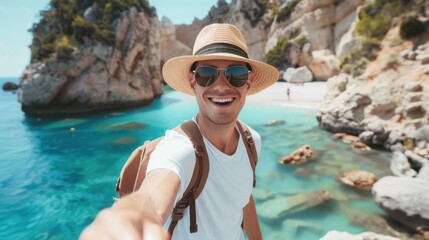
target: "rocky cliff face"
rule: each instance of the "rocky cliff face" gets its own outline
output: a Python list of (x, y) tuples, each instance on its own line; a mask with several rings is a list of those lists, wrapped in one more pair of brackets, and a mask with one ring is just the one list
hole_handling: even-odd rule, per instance
[[(234, 24), (241, 30), (245, 37), (249, 48), (250, 58), (261, 60), (278, 46), (281, 40), (286, 37), (291, 47), (283, 49), (281, 53), (275, 53), (283, 56), (284, 60), (278, 67), (281, 72), (290, 67), (308, 67), (312, 74), (311, 80), (325, 80), (339, 73), (339, 64), (341, 59), (354, 50), (358, 48), (360, 43), (355, 34), (353, 26), (357, 20), (357, 9), (366, 1), (326, 0), (321, 1), (307, 0), (296, 1), (280, 0), (263, 1), (259, 0), (232, 0), (229, 5), (223, 0), (219, 0), (216, 6), (212, 7), (206, 18), (201, 20), (197, 19), (190, 25), (175, 25), (176, 40), (192, 49), (195, 38), (200, 30), (208, 24), (218, 22), (225, 22)], [(167, 45), (165, 52), (178, 52), (175, 45)], [(316, 52), (324, 50), (323, 54)]]
[[(279, 22), (273, 21), (270, 27), (269, 37), (265, 51), (267, 52), (275, 46), (280, 36), (291, 36), (293, 31), (299, 30), (297, 37), (304, 36), (311, 45), (312, 50), (329, 49), (334, 52), (338, 57), (346, 54), (338, 51), (350, 51), (353, 49), (340, 49), (341, 42), (346, 33), (350, 30), (352, 25), (356, 20), (357, 11), (358, 7), (364, 4), (364, 0), (355, 1), (329, 0), (318, 1), (312, 0), (301, 0), (296, 6), (288, 19)], [(276, 8), (283, 9), (285, 2)]]
[(181, 41), (176, 38), (176, 29), (173, 23), (169, 19), (164, 17), (161, 22), (160, 35), (161, 35), (160, 48), (160, 52), (161, 62), (160, 66), (162, 67), (165, 62), (169, 59), (173, 57), (184, 55), (192, 55), (192, 48), (186, 45)]
[(162, 95), (160, 67), (160, 39), (159, 25), (156, 14), (150, 16), (144, 12), (138, 12), (135, 8), (131, 8), (118, 18), (114, 23), (115, 42), (114, 46), (102, 44), (93, 45), (85, 44), (78, 45), (74, 50), (73, 58), (69, 60), (44, 63), (40, 62), (32, 62), (26, 69), (20, 79), (20, 88), (18, 92), (19, 100), (22, 104), (23, 111), (29, 114), (45, 114), (61, 112), (79, 112), (110, 108), (135, 106), (150, 102), (153, 98)]
[(393, 28), (382, 43), (382, 49), (376, 60), (370, 63), (362, 76), (354, 78), (344, 73), (328, 80), (328, 94), (319, 111), (318, 119), (321, 126), (333, 132), (345, 132), (357, 135), (361, 134), (361, 138), (368, 144), (384, 146), (388, 149), (399, 150), (403, 148), (405, 138), (415, 139), (415, 131), (425, 125), (429, 124), (429, 33), (411, 41), (405, 41), (395, 44), (398, 38), (398, 28)]

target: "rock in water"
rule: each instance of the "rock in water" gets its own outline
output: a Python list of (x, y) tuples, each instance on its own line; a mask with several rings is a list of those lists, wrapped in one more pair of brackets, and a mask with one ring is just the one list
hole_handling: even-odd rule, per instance
[[(78, 43), (72, 47), (73, 55), (67, 59), (55, 59), (55, 53), (50, 61), (45, 61), (33, 59), (20, 78), (20, 87), (18, 93), (18, 99), (22, 105), (23, 111), (28, 114), (50, 114), (62, 112), (84, 112), (102, 109), (136, 106), (146, 104), (162, 94), (160, 63), (159, 25), (155, 11), (138, 11), (135, 7), (131, 7), (122, 13), (113, 23), (113, 44), (102, 42), (93, 39), (83, 44)], [(42, 27), (38, 34), (43, 36), (43, 29), (49, 29), (50, 25)]]
[(427, 231), (429, 230), (429, 182), (426, 180), (408, 177), (404, 177), (386, 176), (377, 181), (372, 188), (372, 195), (373, 193), (375, 203), (391, 217), (406, 226), (410, 227), (418, 232)]
[(12, 82), (5, 82), (2, 87), (3, 90), (6, 91), (14, 91), (18, 89), (19, 87), (18, 85)]
[(339, 179), (342, 183), (348, 186), (361, 190), (371, 190), (372, 186), (376, 182), (377, 178), (374, 174), (369, 172), (357, 170), (353, 170), (353, 171), (346, 172), (341, 175)]
[(258, 214), (263, 218), (269, 220), (277, 220), (291, 214), (298, 212), (303, 211), (307, 209), (318, 205), (328, 200), (333, 199), (330, 193), (324, 190), (317, 190), (310, 192), (304, 193), (291, 196), (281, 196), (264, 202), (259, 209)]
[(279, 162), (282, 164), (294, 165), (298, 165), (306, 162), (312, 159), (314, 154), (314, 152), (310, 145), (303, 145), (305, 146), (301, 147), (290, 154), (282, 158)]

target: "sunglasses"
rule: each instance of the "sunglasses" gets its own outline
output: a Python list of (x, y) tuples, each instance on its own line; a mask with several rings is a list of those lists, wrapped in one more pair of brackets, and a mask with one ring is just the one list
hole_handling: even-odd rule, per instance
[(245, 85), (248, 79), (250, 71), (247, 67), (243, 66), (232, 66), (225, 68), (217, 68), (209, 66), (198, 66), (193, 72), (195, 76), (195, 79), (198, 85), (202, 87), (209, 87), (218, 79), (220, 70), (224, 70), (224, 75), (226, 79), (232, 86), (237, 88)]

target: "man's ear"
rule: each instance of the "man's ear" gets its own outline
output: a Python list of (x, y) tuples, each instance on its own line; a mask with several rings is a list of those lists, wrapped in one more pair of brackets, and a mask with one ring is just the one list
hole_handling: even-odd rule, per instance
[(193, 90), (195, 93), (195, 86), (196, 82), (195, 81), (194, 74), (190, 71), (189, 70), (188, 77), (188, 81), (190, 86)]
[(254, 76), (253, 72), (250, 72), (247, 83), (246, 82), (247, 88), (248, 91), (251, 87), (253, 83)]

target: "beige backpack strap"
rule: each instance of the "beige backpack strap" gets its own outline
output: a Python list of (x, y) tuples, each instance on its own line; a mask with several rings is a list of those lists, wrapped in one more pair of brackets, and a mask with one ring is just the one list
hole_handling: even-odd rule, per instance
[(257, 186), (256, 185), (256, 178), (255, 171), (257, 163), (258, 157), (254, 141), (250, 131), (247, 126), (243, 123), (241, 121), (237, 120), (237, 125), (242, 137), (244, 142), (253, 172), (253, 187)]
[(172, 215), (172, 220), (168, 229), (171, 237), (179, 220), (183, 218), (184, 211), (189, 205), (190, 209), (190, 232), (193, 233), (198, 231), (196, 222), (196, 218), (195, 199), (199, 196), (203, 189), (207, 179), (209, 171), (209, 161), (207, 151), (204, 143), (203, 138), (198, 127), (194, 121), (188, 121), (180, 125), (180, 129), (174, 129), (180, 133), (186, 134), (192, 143), (194, 147), (196, 157), (196, 161), (192, 177), (190, 182), (182, 197), (176, 204), (173, 210)]

